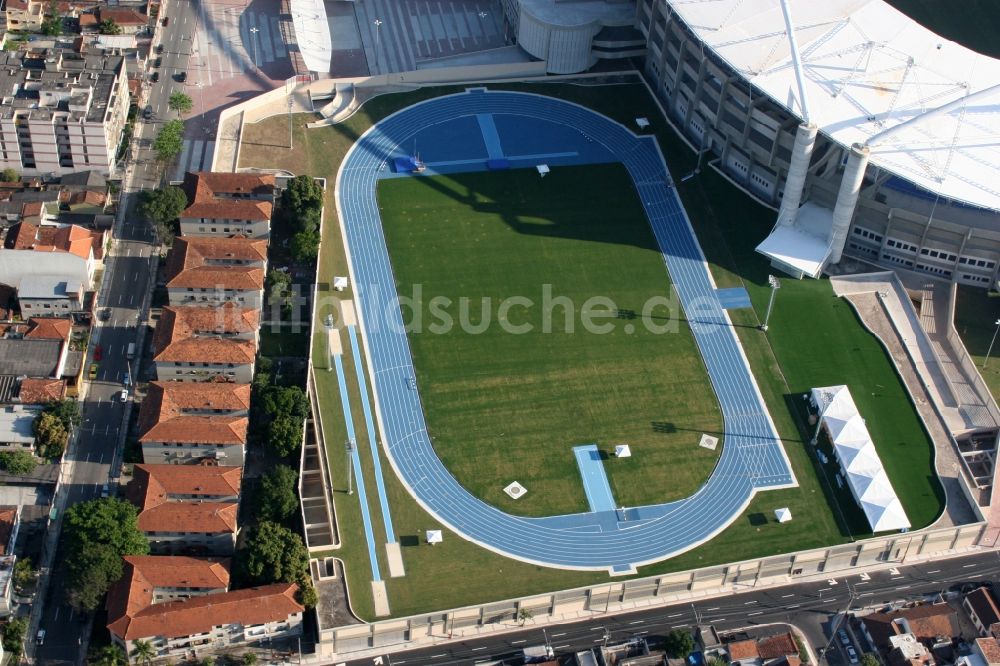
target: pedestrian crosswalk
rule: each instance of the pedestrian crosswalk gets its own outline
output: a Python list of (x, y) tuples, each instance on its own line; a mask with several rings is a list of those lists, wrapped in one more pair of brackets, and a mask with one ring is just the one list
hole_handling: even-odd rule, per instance
[(505, 46), (502, 12), (496, 0), (366, 0), (355, 4), (355, 10), (364, 41), (369, 68), (374, 73), (381, 73), (416, 70), (422, 61)]
[(182, 181), (186, 171), (203, 171), (212, 169), (212, 161), (215, 150), (215, 141), (185, 139), (181, 153), (174, 171), (172, 181)]

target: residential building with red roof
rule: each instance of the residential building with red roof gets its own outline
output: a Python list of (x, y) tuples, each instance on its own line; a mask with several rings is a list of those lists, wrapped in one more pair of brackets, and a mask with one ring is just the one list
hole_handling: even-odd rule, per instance
[(167, 260), (166, 267), (166, 282), (169, 304), (174, 305), (219, 305), (232, 302), (242, 307), (261, 309), (263, 302), (263, 294), (267, 261), (267, 241), (263, 239), (249, 239), (241, 236), (231, 237), (182, 237), (176, 239)]
[(64, 399), (67, 395), (68, 388), (66, 380), (51, 378), (23, 378), (20, 382), (19, 392), (17, 397), (19, 404), (30, 405), (45, 405), (50, 402)]
[[(199, 649), (246, 645), (266, 638), (277, 639), (302, 635), (303, 606), (295, 599), (298, 587), (295, 583), (279, 583), (271, 585), (192, 597), (187, 600), (145, 604), (141, 601), (125, 605), (126, 613), (112, 621), (109, 597), (109, 628), (113, 641), (131, 654), (137, 640), (148, 640), (156, 650), (158, 657), (181, 657)], [(116, 612), (123, 606), (118, 602)]]
[(16, 543), (21, 521), (21, 507), (12, 505), (2, 505), (0, 509), (0, 616), (9, 614), (12, 610), (11, 598), (13, 585), (12, 574), (17, 557), (14, 553), (14, 547)]
[(101, 6), (97, 10), (97, 17), (100, 22), (111, 20), (122, 29), (122, 33), (128, 35), (138, 33), (148, 25), (150, 21), (149, 17), (133, 8)]
[(222, 380), (249, 384), (252, 380), (258, 341), (259, 311), (255, 309), (241, 308), (232, 303), (218, 307), (165, 306), (153, 337), (153, 358), (156, 365), (158, 379), (162, 381), (201, 381)]
[(188, 206), (179, 217), (181, 236), (218, 236), (225, 237), (239, 235), (254, 239), (269, 238), (270, 222), (274, 206), (275, 176), (268, 174), (240, 173), (190, 172), (185, 175), (184, 189), (188, 196)]
[(139, 508), (138, 526), (150, 542), (150, 551), (155, 554), (230, 555), (234, 550), (237, 532), (237, 515), (242, 469), (238, 467), (219, 467), (195, 465), (138, 465), (136, 474), (126, 489), (125, 497)]
[(16, 250), (32, 250), (36, 252), (65, 252), (79, 257), (85, 261), (89, 280), (92, 282), (96, 269), (102, 264), (105, 247), (105, 233), (70, 224), (60, 225), (38, 225), (22, 220), (8, 231), (5, 241), (5, 248)]
[(141, 406), (138, 420), (139, 440), (146, 463), (179, 465), (213, 463), (227, 465), (240, 465), (244, 463), (251, 389), (249, 384), (226, 382), (196, 382), (159, 381), (150, 383), (147, 395)]

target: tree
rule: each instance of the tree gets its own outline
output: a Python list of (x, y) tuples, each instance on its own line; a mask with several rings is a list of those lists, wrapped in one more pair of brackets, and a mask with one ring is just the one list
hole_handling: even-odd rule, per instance
[(287, 457), (293, 454), (301, 445), (303, 436), (300, 420), (290, 416), (282, 416), (274, 419), (268, 424), (266, 436), (268, 445), (274, 453), (282, 457)]
[(153, 149), (156, 153), (159, 160), (163, 162), (168, 162), (180, 154), (183, 148), (183, 142), (184, 124), (182, 120), (178, 119), (174, 119), (169, 121), (162, 126), (153, 143)]
[(291, 242), (291, 253), (294, 260), (299, 263), (309, 263), (314, 262), (318, 254), (320, 238), (318, 231), (299, 231), (293, 236)]
[(99, 33), (103, 35), (118, 35), (122, 34), (122, 27), (117, 24), (114, 20), (109, 18), (99, 22)]
[(264, 585), (279, 582), (295, 582), (309, 577), (308, 567), (309, 556), (299, 535), (282, 526), (270, 521), (262, 521), (257, 527), (250, 530), (243, 553), (243, 572), (253, 585)]
[(35, 457), (28, 451), (24, 450), (0, 451), (0, 468), (13, 475), (24, 476), (31, 474), (37, 463)]
[(318, 602), (318, 595), (310, 577), (307, 575), (300, 578), (297, 582), (299, 586), (296, 596), (299, 603), (308, 608), (314, 608)]
[(58, 4), (56, 0), (51, 0), (48, 7), (46, 14), (43, 18), (41, 25), (41, 31), (43, 35), (57, 37), (62, 34), (62, 21), (59, 12)]
[(522, 607), (518, 609), (517, 618), (522, 627), (526, 622), (528, 620), (532, 619), (534, 616), (531, 610), (527, 608)]
[(3, 647), (5, 651), (20, 656), (28, 627), (28, 617), (22, 616), (10, 620), (3, 628), (2, 639)]
[(66, 398), (61, 400), (54, 400), (47, 403), (44, 409), (45, 412), (53, 414), (59, 418), (67, 430), (80, 423), (81, 417), (80, 404), (75, 398)]
[(20, 590), (26, 588), (34, 581), (36, 574), (30, 557), (24, 557), (17, 560), (14, 567), (13, 576), (14, 587)]
[(149, 553), (149, 544), (143, 533), (137, 527), (137, 508), (129, 502), (116, 498), (108, 498), (89, 501), (73, 505), (65, 512), (62, 540), (65, 556), (62, 560), (67, 570), (66, 594), (69, 603), (78, 610), (95, 610), (105, 593), (123, 574), (122, 557), (126, 555), (143, 555)]
[(191, 97), (184, 93), (179, 91), (176, 91), (171, 94), (168, 100), (168, 108), (182, 115), (189, 113), (193, 107), (193, 102)]
[(34, 420), (34, 432), (39, 452), (44, 458), (57, 459), (62, 456), (68, 441), (69, 433), (61, 419), (53, 413), (44, 411)]
[(252, 384), (255, 390), (267, 387), (271, 381), (271, 374), (273, 367), (273, 362), (268, 356), (260, 356), (257, 362), (253, 379)]
[(127, 666), (128, 662), (124, 651), (121, 647), (112, 644), (108, 644), (92, 651), (88, 658), (88, 663), (94, 666)]
[(319, 209), (322, 205), (323, 191), (319, 183), (309, 175), (299, 175), (289, 181), (282, 195), (282, 203), (290, 212), (299, 213), (309, 208)]
[(247, 652), (242, 656), (242, 661), (245, 666), (254, 666), (257, 662), (257, 657), (255, 653), (251, 652)]
[(298, 386), (285, 387), (275, 386), (269, 386), (259, 390), (258, 395), (261, 407), (265, 415), (271, 419), (283, 416), (291, 416), (302, 420), (308, 416), (310, 407), (308, 398), (305, 392)]
[(157, 655), (157, 651), (149, 641), (145, 640), (136, 640), (133, 644), (132, 656), (137, 664), (149, 664)]
[(877, 656), (871, 653), (864, 653), (861, 657), (861, 666), (881, 666), (881, 663)]
[(267, 281), (270, 297), (273, 299), (283, 299), (286, 295), (291, 284), (291, 277), (288, 272), (272, 269), (267, 273)]
[(706, 666), (728, 666), (728, 662), (718, 657), (714, 656), (709, 656), (705, 661)]
[(11, 168), (4, 168), (0, 173), (0, 182), (16, 182), (20, 180), (20, 175), (15, 169)]
[(174, 233), (173, 223), (187, 206), (187, 196), (181, 187), (168, 186), (163, 188), (143, 192), (138, 209), (139, 214), (153, 222), (160, 242), (171, 246)]
[(262, 478), (256, 496), (257, 517), (263, 520), (281, 522), (290, 517), (297, 509), (299, 504), (296, 492), (297, 472), (287, 465), (276, 465), (265, 473)]
[(685, 658), (693, 651), (695, 646), (693, 638), (690, 632), (676, 629), (668, 633), (664, 640), (664, 648), (668, 655), (673, 658)]

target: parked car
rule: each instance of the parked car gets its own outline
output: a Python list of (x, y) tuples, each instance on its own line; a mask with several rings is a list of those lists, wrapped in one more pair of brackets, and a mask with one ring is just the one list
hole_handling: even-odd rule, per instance
[(96, 345), (94, 349), (93, 356), (93, 361), (102, 361), (103, 351), (101, 345)]
[(838, 630), (838, 636), (841, 643), (845, 646), (851, 645), (850, 639), (847, 633), (844, 629)]
[(162, 24), (164, 27), (168, 26), (169, 22), (169, 17), (165, 16), (162, 19)]
[(159, 80), (159, 72), (154, 72), (151, 74), (150, 79), (153, 83), (157, 83)]
[(153, 118), (154, 114), (153, 109), (151, 105), (147, 105), (144, 110), (142, 115), (145, 120), (149, 120)]
[(127, 402), (128, 398), (128, 391), (127, 389), (123, 389), (120, 393), (120, 394), (119, 398), (122, 403)]
[(105, 483), (102, 488), (101, 494), (101, 498), (107, 498), (111, 495), (110, 494), (109, 484)]
[(94, 380), (97, 378), (98, 370), (99, 365), (96, 363), (92, 363), (89, 368), (88, 373), (88, 377), (90, 380)]
[(157, 45), (156, 49), (156, 53), (161, 55), (164, 51), (164, 43), (163, 45), (162, 43)]
[(152, 67), (157, 68), (161, 67), (162, 61), (162, 57), (156, 57), (152, 62)]
[(44, 644), (46, 633), (46, 629), (39, 629), (36, 635), (35, 643), (40, 646)]
[(853, 646), (847, 646), (846, 650), (850, 663), (853, 665), (859, 664), (859, 658), (857, 652)]
[(187, 78), (187, 74), (184, 70), (179, 72), (175, 74), (175, 79), (179, 82), (184, 83)]
[[(105, 307), (100, 311), (98, 316), (101, 321), (108, 321), (110, 318), (112, 313), (111, 308)], [(151, 107), (146, 107), (149, 108)]]

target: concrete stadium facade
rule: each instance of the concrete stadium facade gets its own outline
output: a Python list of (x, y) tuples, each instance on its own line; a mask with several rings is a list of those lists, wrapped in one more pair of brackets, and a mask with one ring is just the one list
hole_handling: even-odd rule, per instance
[[(937, 196), (906, 179), (876, 168), (859, 148), (841, 145), (813, 127), (811, 138), (799, 116), (761, 92), (714, 53), (681, 18), (667, 0), (637, 0), (635, 23), (647, 40), (643, 72), (664, 105), (670, 119), (693, 147), (703, 152), (703, 164), (711, 162), (739, 186), (770, 207), (781, 208), (795, 153), (808, 155), (808, 166), (799, 199), (833, 211), (834, 228), (840, 213), (843, 228), (830, 230), (830, 241), (835, 247), (828, 264), (836, 263), (842, 254), (894, 269), (906, 269), (968, 285), (992, 287), (1000, 275), (1000, 213)], [(810, 155), (797, 150), (796, 136), (801, 144), (814, 140)], [(852, 196), (850, 179), (857, 180)]]

